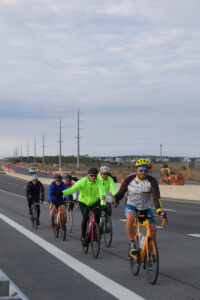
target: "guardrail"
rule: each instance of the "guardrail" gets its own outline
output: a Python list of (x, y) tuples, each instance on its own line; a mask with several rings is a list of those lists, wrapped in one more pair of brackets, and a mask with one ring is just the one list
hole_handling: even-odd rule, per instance
[(0, 268), (0, 300), (29, 300), (22, 292), (12, 281)]

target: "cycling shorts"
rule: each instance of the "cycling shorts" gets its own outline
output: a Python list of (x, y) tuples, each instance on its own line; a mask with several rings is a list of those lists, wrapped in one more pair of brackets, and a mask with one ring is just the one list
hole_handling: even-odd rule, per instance
[(56, 206), (57, 209), (60, 205), (65, 205), (65, 201), (52, 201), (52, 204)]
[(145, 210), (137, 210), (137, 208), (136, 207), (129, 204), (126, 204), (125, 209), (125, 214), (129, 211), (133, 211), (137, 213), (139, 212), (141, 214), (148, 216), (152, 216), (149, 220), (150, 222), (150, 224), (156, 224), (156, 221), (154, 217), (153, 217), (153, 213), (151, 209), (149, 208)]

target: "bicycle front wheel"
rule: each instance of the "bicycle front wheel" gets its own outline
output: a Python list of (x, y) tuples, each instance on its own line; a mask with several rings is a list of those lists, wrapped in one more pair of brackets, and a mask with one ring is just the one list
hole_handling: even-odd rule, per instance
[(109, 216), (105, 216), (103, 224), (103, 228), (104, 240), (106, 247), (108, 247), (109, 248), (111, 244), (112, 240), (112, 224), (111, 220)]
[(32, 227), (36, 229), (36, 231), (38, 226), (37, 221), (37, 216), (35, 207), (33, 207), (32, 210), (32, 221), (31, 219), (32, 223)]
[[(137, 237), (134, 243), (135, 243), (136, 250), (137, 249), (139, 250), (134, 254), (130, 254), (129, 252), (130, 260), (130, 267), (132, 275), (138, 276), (137, 275), (139, 274), (141, 262), (140, 264), (140, 255), (139, 244), (138, 237)], [(130, 247), (128, 251), (130, 252)]]
[(55, 237), (58, 238), (59, 234), (59, 227), (57, 221), (58, 223), (57, 217), (57, 213), (54, 217), (54, 225), (53, 229)]
[(94, 258), (97, 258), (99, 254), (100, 248), (100, 237), (99, 228), (97, 223), (93, 223), (92, 225), (91, 232), (91, 245), (92, 251)]
[(153, 239), (152, 237), (148, 239), (148, 249), (149, 255), (147, 256), (146, 254), (146, 264), (147, 278), (148, 280), (151, 284), (155, 284), (157, 280), (159, 271), (159, 258), (158, 247), (156, 242), (154, 238)]
[(67, 228), (67, 232), (71, 233), (72, 232), (73, 222), (73, 212), (70, 208), (69, 211), (67, 208), (67, 225), (66, 223)]
[(65, 239), (66, 241), (66, 225), (65, 218), (63, 214), (61, 214), (60, 217), (61, 234), (63, 242)]

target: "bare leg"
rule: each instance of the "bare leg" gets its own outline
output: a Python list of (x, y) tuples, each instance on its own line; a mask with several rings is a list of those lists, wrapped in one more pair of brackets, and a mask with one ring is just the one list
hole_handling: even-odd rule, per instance
[(135, 212), (131, 211), (128, 211), (126, 214), (126, 220), (127, 218), (126, 227), (126, 231), (130, 242), (133, 242), (135, 238), (135, 226), (133, 226), (135, 219)]

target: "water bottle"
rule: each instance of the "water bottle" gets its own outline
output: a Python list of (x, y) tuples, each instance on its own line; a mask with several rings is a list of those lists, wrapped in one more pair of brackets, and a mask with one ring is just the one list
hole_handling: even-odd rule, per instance
[(145, 238), (144, 234), (140, 233), (139, 236), (139, 245), (142, 250), (145, 240)]

